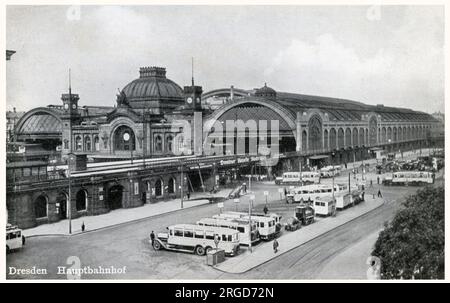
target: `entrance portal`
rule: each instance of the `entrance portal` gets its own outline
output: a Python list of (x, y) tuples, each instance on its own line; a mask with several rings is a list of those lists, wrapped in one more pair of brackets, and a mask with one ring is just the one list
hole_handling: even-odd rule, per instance
[(120, 208), (122, 208), (122, 201), (123, 187), (120, 185), (115, 185), (108, 190), (108, 197), (107, 204), (110, 210), (114, 210)]

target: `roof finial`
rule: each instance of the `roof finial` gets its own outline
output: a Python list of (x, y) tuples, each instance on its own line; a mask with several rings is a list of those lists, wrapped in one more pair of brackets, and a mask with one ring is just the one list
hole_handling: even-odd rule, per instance
[(71, 70), (69, 67), (69, 97), (71, 94)]
[(192, 73), (192, 86), (194, 86), (194, 57), (190, 58), (192, 59), (191, 63), (192, 67), (191, 65)]

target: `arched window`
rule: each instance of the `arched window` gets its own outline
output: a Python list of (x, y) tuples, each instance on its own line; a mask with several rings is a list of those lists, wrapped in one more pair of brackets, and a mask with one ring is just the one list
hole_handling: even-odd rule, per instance
[(161, 152), (163, 151), (162, 140), (162, 136), (158, 134), (158, 135), (155, 136), (154, 144), (155, 148), (154, 147), (155, 151), (156, 152)]
[(364, 128), (360, 128), (359, 133), (359, 145), (362, 146), (366, 144), (365, 141), (365, 132)]
[(369, 145), (376, 145), (378, 140), (377, 139), (378, 128), (376, 116), (372, 116), (369, 121), (369, 136), (368, 141)]
[(329, 134), (328, 130), (324, 130), (324, 149), (327, 150), (329, 149)]
[(176, 186), (175, 188), (176, 184), (175, 180), (173, 177), (169, 179), (168, 184), (168, 193), (171, 194), (175, 193), (176, 191)]
[(76, 150), (81, 151), (82, 149), (82, 140), (80, 136), (76, 136), (75, 141)]
[(155, 196), (158, 197), (162, 196), (163, 194), (163, 183), (161, 179), (158, 179), (155, 183)]
[(382, 143), (386, 143), (387, 141), (386, 133), (386, 129), (384, 126), (381, 131), (381, 141)]
[(47, 197), (46, 197), (42, 195), (35, 200), (35, 214), (36, 218), (43, 218), (47, 217)]
[(312, 151), (316, 151), (322, 149), (322, 123), (321, 119), (319, 115), (315, 114), (309, 119), (308, 126), (308, 131), (309, 129), (308, 136), (309, 150)]
[(358, 143), (358, 132), (357, 128), (354, 128), (352, 132), (352, 142), (353, 146), (358, 146), (362, 144), (360, 143)]
[(94, 149), (95, 151), (99, 151), (100, 148), (98, 147), (100, 146), (99, 143), (99, 138), (100, 137), (96, 136), (94, 138)]
[(90, 136), (86, 136), (85, 139), (85, 144), (84, 142), (85, 150), (86, 151), (91, 151), (91, 140)]
[(336, 131), (333, 127), (330, 131), (330, 149), (336, 149), (337, 145), (337, 136)]
[(351, 138), (352, 140), (351, 132), (350, 128), (347, 128), (345, 132), (345, 144), (347, 147), (351, 147), (352, 145), (352, 143)]
[(170, 153), (173, 152), (173, 137), (170, 135), (166, 137), (166, 151)]
[(344, 130), (341, 128), (339, 128), (338, 133), (338, 148), (344, 148)]
[(391, 127), (388, 127), (387, 132), (387, 142), (392, 142), (392, 131)]
[(114, 135), (114, 144), (115, 150), (130, 151), (135, 150), (135, 135), (132, 129), (125, 125), (121, 125), (123, 126), (118, 127), (115, 132)]
[(87, 202), (87, 192), (84, 190), (80, 190), (76, 195), (76, 209), (77, 211), (81, 211), (86, 210)]

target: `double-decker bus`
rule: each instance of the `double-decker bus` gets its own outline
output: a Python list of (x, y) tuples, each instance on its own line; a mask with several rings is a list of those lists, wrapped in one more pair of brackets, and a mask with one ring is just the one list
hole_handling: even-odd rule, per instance
[(251, 227), (251, 233), (250, 228), (249, 220), (247, 219), (238, 218), (230, 220), (219, 218), (204, 218), (198, 221), (197, 220), (197, 225), (204, 226), (210, 226), (226, 228), (237, 230), (239, 233), (239, 241), (241, 245), (248, 246), (251, 241), (251, 245), (260, 241), (258, 230), (255, 222), (252, 222)]
[(163, 249), (175, 251), (194, 253), (198, 255), (205, 255), (210, 250), (216, 247), (224, 250), (227, 255), (233, 256), (238, 254), (240, 248), (239, 237), (239, 232), (233, 229), (210, 226), (203, 226), (192, 224), (176, 224), (168, 227), (168, 233), (158, 233), (154, 241), (153, 246), (155, 250), (159, 250)]

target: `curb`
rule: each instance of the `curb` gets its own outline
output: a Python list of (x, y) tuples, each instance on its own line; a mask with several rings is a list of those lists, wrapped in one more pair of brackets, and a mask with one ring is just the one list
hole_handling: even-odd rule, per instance
[(337, 226), (332, 229), (314, 237), (302, 243), (295, 247), (289, 249), (277, 255), (273, 258), (265, 261), (244, 271), (236, 273), (228, 272), (215, 267), (216, 266), (212, 266), (214, 269), (223, 273), (236, 275), (243, 274), (258, 267), (267, 263), (291, 251), (318, 238), (331, 232), (336, 229), (357, 219), (376, 210), (385, 205), (386, 202), (383, 198), (383, 203), (373, 209), (350, 220)]
[[(101, 227), (94, 229), (87, 230), (83, 232), (79, 231), (71, 234), (40, 234), (36, 235), (26, 236), (27, 239), (31, 238), (44, 237), (71, 237), (80, 235), (84, 234), (117, 227), (124, 226), (128, 224), (136, 223), (147, 220), (147, 219), (159, 217), (164, 215), (181, 211), (188, 209), (195, 208), (211, 204), (211, 200), (208, 203), (192, 206), (188, 208), (178, 209), (146, 217), (132, 220), (130, 221), (123, 222), (112, 225)], [(192, 201), (196, 201), (194, 200), (189, 200)]]

